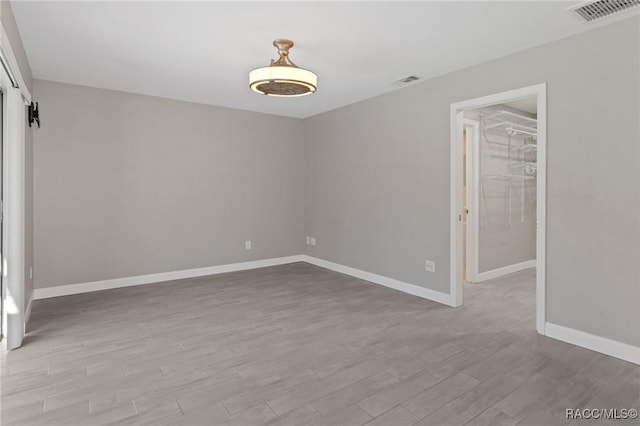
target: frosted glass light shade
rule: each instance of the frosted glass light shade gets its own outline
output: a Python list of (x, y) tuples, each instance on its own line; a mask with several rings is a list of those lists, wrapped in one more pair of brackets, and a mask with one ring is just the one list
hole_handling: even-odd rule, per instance
[(303, 96), (310, 94), (316, 91), (317, 87), (317, 78), (316, 74), (308, 70), (294, 66), (279, 66), (275, 65), (255, 69), (249, 73), (250, 87), (253, 91), (262, 94), (272, 96), (290, 97)]

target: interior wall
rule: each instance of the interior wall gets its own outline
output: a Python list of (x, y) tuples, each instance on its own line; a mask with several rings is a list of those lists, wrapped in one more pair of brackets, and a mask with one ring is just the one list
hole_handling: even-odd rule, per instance
[[(303, 125), (301, 120), (39, 80), (34, 81), (43, 120), (42, 128), (35, 132), (35, 287), (39, 288), (195, 268), (300, 254), (302, 250)], [(252, 250), (245, 250), (245, 240), (252, 240)]]
[[(26, 310), (29, 302), (32, 298), (34, 286), (32, 278), (29, 273), (30, 269), (34, 263), (33, 200), (33, 131), (25, 121), (25, 235), (25, 260), (24, 264), (25, 268), (24, 309)], [(13, 13), (10, 2), (4, 0), (0, 2), (0, 19), (5, 30), (18, 65), (20, 73), (30, 93), (34, 96), (32, 72), (23, 45)]]
[[(547, 294), (547, 321), (640, 347), (640, 265), (640, 152), (638, 118), (640, 114), (640, 18), (633, 18), (417, 84), (401, 90), (305, 119), (305, 234), (317, 238), (317, 246), (306, 246), (306, 254), (449, 294), (450, 104), (461, 101), (521, 87), (548, 82)], [(425, 272), (425, 259), (436, 260), (436, 272)]]

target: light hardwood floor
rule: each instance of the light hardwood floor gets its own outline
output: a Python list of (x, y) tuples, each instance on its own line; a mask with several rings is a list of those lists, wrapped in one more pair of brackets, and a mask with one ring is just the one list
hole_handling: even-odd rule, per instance
[(604, 422), (565, 421), (565, 408), (639, 407), (640, 403), (640, 366), (535, 334), (535, 273), (529, 270), (485, 283), (465, 286), (465, 307), (454, 309), (304, 263), (36, 301), (24, 347), (1, 356), (1, 425), (13, 425), (294, 425), (335, 426), (360, 425), (519, 425), (608, 424)]

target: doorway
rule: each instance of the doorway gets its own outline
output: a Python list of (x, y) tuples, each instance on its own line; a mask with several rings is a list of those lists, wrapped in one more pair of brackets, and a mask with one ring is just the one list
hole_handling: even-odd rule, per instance
[(546, 143), (546, 84), (541, 84), (451, 104), (451, 278), (450, 289), (453, 306), (461, 306), (463, 302), (463, 282), (477, 283), (528, 268), (536, 267), (536, 330), (544, 335), (545, 313), (545, 279)]

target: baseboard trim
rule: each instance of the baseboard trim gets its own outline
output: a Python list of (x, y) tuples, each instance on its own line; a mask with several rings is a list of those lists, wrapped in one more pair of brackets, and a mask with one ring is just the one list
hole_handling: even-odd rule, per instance
[[(409, 294), (449, 306), (454, 306), (453, 301), (450, 295), (376, 274), (306, 255), (295, 255), (284, 257), (267, 259), (208, 267), (114, 279), (43, 288), (34, 289), (25, 311), (25, 327), (30, 317), (34, 300), (44, 299), (69, 295), (162, 282), (267, 267), (299, 262), (304, 262), (351, 276)], [(640, 365), (640, 347), (635, 346), (548, 322), (545, 325), (545, 335), (553, 338)]]
[(545, 325), (545, 332), (546, 336), (589, 349), (636, 364), (640, 365), (640, 347), (635, 346), (614, 340), (591, 334), (574, 329), (547, 322)]
[(292, 256), (237, 263), (161, 273), (151, 274), (129, 277), (58, 286), (34, 289), (33, 295), (33, 299), (37, 300), (76, 294), (90, 292), (162, 282), (238, 271), (268, 267), (303, 261), (301, 254)]
[(536, 267), (536, 260), (534, 259), (514, 264), (483, 272), (477, 274), (477, 279), (473, 282), (480, 282), (496, 278), (523, 270)]
[(310, 256), (304, 255), (302, 261), (324, 268), (348, 275), (383, 286), (449, 306), (454, 306), (450, 295), (387, 277), (332, 262)]

